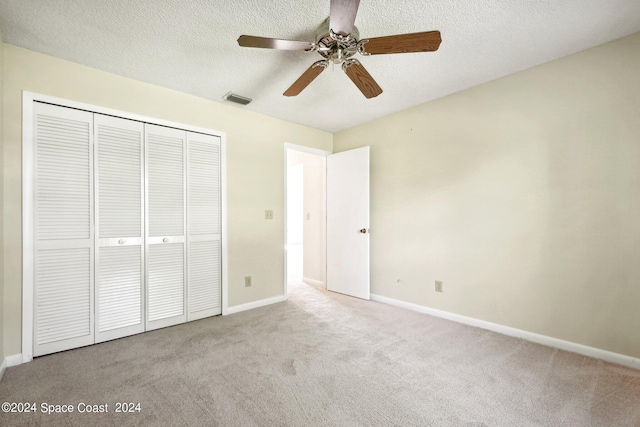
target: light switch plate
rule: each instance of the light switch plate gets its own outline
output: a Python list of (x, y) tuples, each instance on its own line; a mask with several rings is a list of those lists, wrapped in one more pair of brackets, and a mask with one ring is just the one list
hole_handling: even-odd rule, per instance
[(265, 210), (265, 219), (268, 220), (272, 220), (273, 218), (273, 210)]

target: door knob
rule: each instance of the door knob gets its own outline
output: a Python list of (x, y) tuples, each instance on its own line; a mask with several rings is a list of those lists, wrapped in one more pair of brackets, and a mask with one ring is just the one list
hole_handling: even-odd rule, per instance
[(369, 231), (368, 230), (367, 228), (363, 228), (359, 230), (361, 232), (359, 233), (365, 234)]
[(118, 242), (121, 246), (122, 245), (126, 243), (126, 240), (125, 239), (122, 239), (118, 240)]
[(165, 237), (164, 239), (163, 237), (163, 242), (166, 243), (170, 242), (169, 241), (169, 238)]

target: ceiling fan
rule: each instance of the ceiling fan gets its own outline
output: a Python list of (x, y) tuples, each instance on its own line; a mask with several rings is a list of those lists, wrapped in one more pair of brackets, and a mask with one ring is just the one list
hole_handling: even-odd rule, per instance
[(313, 64), (284, 92), (284, 96), (296, 96), (303, 90), (331, 63), (341, 65), (342, 69), (363, 94), (367, 98), (372, 98), (381, 94), (382, 90), (373, 78), (358, 60), (352, 57), (357, 53), (365, 56), (383, 54), (436, 51), (441, 43), (440, 31), (432, 31), (389, 36), (365, 39), (360, 39), (358, 30), (354, 24), (360, 0), (331, 0), (330, 7), (330, 15), (319, 28), (316, 34), (316, 42), (293, 41), (246, 35), (241, 35), (238, 40), (238, 44), (243, 47), (265, 48), (283, 50), (295, 50), (311, 52), (318, 52), (324, 59), (318, 61)]

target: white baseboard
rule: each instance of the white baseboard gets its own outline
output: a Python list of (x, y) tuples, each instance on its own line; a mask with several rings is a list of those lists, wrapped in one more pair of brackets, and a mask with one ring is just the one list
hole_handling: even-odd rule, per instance
[(427, 314), (460, 323), (484, 329), (548, 346), (617, 364), (640, 370), (640, 359), (629, 356), (571, 342), (522, 330), (473, 318), (398, 300), (374, 294), (370, 294), (371, 300)]
[(278, 296), (261, 300), (239, 305), (228, 307), (224, 314), (227, 315), (236, 313), (277, 303), (285, 301), (287, 298), (283, 295)]
[(326, 288), (325, 283), (325, 282), (308, 278), (304, 278), (303, 276), (302, 281), (305, 283)]
[(19, 365), (23, 363), (23, 357), (21, 353), (20, 354), (16, 354), (12, 355), (6, 357), (7, 367), (11, 367)]
[(22, 354), (16, 354), (5, 357), (0, 364), (0, 380), (1, 380), (6, 369), (6, 368), (16, 366), (22, 364), (23, 362)]
[(5, 359), (7, 362), (7, 368), (14, 366), (22, 365), (23, 362), (22, 357), (22, 353), (17, 353), (19, 354), (12, 354), (11, 356), (7, 356)]

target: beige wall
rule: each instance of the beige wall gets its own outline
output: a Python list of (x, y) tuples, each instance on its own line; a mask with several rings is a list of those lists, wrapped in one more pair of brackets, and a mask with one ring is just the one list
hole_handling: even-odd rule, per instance
[[(372, 293), (468, 316), (635, 357), (640, 355), (640, 126), (640, 33), (333, 135), (335, 152), (370, 144), (371, 148), (371, 195)], [(434, 280), (443, 280), (444, 293), (434, 292)]]
[(5, 311), (3, 307), (4, 305), (4, 264), (5, 260), (4, 255), (4, 174), (4, 165), (3, 161), (4, 155), (4, 119), (3, 108), (4, 66), (4, 45), (0, 31), (0, 165), (3, 165), (0, 169), (0, 308), (2, 309), (0, 313), (0, 365), (4, 358), (4, 315)]
[[(21, 353), (21, 122), (22, 90), (29, 91), (172, 121), (223, 131), (227, 133), (227, 153), (229, 306), (238, 305), (283, 294), (284, 257), (283, 238), (284, 174), (283, 153), (284, 141), (330, 151), (332, 147), (332, 134), (277, 119), (111, 74), (9, 45), (5, 45), (4, 78), (5, 157), (4, 168), (6, 186), (5, 205), (5, 353), (9, 355)], [(246, 288), (243, 282), (245, 274), (253, 276), (253, 287)], [(274, 209), (274, 220), (264, 220), (264, 209)]]
[[(640, 298), (640, 221), (640, 163), (640, 35), (635, 35), (333, 135), (336, 151), (367, 145), (372, 146), (372, 293), (395, 298), (640, 358), (640, 315), (636, 305)], [(0, 239), (4, 238), (4, 274), (0, 274), (0, 357), (21, 352), (21, 90), (26, 90), (144, 115), (228, 132), (229, 304), (236, 305), (281, 294), (283, 278), (283, 141), (331, 151), (332, 135), (276, 119), (110, 74), (4, 44), (4, 64), (0, 68), (4, 92), (0, 106), (0, 153), (3, 175)], [(444, 293), (434, 293), (433, 280), (444, 281)], [(274, 221), (264, 221), (264, 209), (274, 209)], [(243, 287), (244, 275), (253, 275), (253, 287)]]
[(303, 267), (303, 279), (308, 279), (318, 282), (325, 283), (326, 263), (326, 195), (325, 191), (326, 187), (326, 158), (322, 156), (307, 155), (305, 160), (304, 181), (304, 205), (305, 219), (303, 224), (304, 244)]
[(289, 150), (289, 166), (303, 164), (303, 210), (305, 216), (303, 222), (303, 278), (325, 284), (326, 264), (326, 157), (292, 150)]

